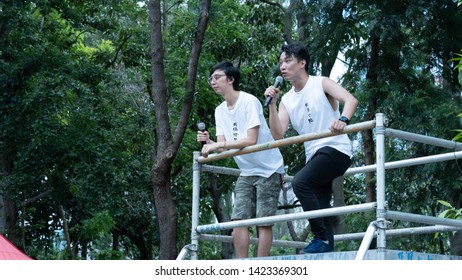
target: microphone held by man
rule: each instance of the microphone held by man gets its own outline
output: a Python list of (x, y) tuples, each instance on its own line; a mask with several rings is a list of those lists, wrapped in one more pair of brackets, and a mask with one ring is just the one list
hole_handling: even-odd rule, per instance
[[(197, 125), (197, 126), (200, 132), (201, 131), (203, 134), (206, 130), (206, 126), (203, 122), (199, 122)], [(200, 142), (202, 146), (206, 144), (206, 141), (200, 141)]]
[[(283, 77), (281, 76), (277, 76), (275, 80), (275, 82), (273, 86), (275, 88), (280, 88), (283, 82)], [(263, 106), (266, 107), (268, 107), (272, 99), (272, 97), (271, 96), (267, 96), (267, 98), (266, 98)]]

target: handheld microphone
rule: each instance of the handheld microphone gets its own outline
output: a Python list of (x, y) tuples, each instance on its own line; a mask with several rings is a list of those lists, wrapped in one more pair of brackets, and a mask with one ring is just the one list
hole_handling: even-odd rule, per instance
[[(203, 122), (199, 122), (197, 125), (198, 129), (202, 132), (205, 132), (206, 128), (206, 126)], [(205, 143), (206, 145), (206, 141), (201, 141), (202, 147)]]
[[(276, 88), (279, 88), (282, 84), (283, 82), (283, 78), (281, 76), (277, 76), (275, 80), (275, 82), (273, 86)], [(267, 96), (266, 100), (265, 101), (263, 106), (266, 107), (268, 107), (269, 103), (271, 102), (272, 98), (271, 96)]]

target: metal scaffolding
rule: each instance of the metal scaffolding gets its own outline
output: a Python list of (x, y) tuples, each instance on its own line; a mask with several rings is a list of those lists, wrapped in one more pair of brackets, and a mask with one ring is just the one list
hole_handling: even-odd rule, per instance
[[(462, 221), (394, 211), (388, 210), (386, 196), (385, 170), (424, 164), (458, 159), (462, 157), (462, 143), (386, 128), (387, 121), (384, 114), (378, 112), (374, 120), (346, 126), (342, 134), (346, 134), (371, 129), (375, 132), (376, 150), (376, 164), (351, 168), (346, 171), (345, 176), (369, 172), (376, 172), (376, 202), (311, 211), (278, 215), (274, 216), (204, 225), (199, 225), (200, 185), (200, 172), (209, 172), (236, 176), (240, 175), (238, 169), (214, 166), (205, 164), (220, 159), (289, 145), (336, 135), (328, 130), (316, 133), (305, 134), (270, 142), (210, 155), (206, 158), (200, 156), (199, 152), (194, 152), (193, 167), (192, 220), (191, 237), (191, 244), (184, 246), (177, 258), (178, 260), (185, 259), (187, 255), (193, 260), (198, 259), (199, 240), (204, 240), (220, 242), (232, 242), (232, 236), (213, 235), (206, 232), (228, 229), (245, 226), (254, 226), (271, 223), (276, 223), (313, 218), (375, 211), (376, 219), (370, 223), (365, 232), (336, 235), (334, 240), (357, 240), (362, 239), (361, 245), (355, 255), (354, 260), (362, 260), (366, 258), (371, 242), (375, 238), (377, 242), (376, 259), (387, 259), (386, 235), (390, 236), (454, 231), (462, 229)], [(385, 137), (393, 137), (455, 150), (453, 152), (392, 162), (386, 162), (385, 157)], [(390, 229), (390, 219), (413, 222), (430, 225), (419, 227), (400, 229)], [(274, 240), (273, 246), (300, 248), (307, 246), (305, 242)], [(284, 181), (291, 181), (293, 176), (285, 176)], [(256, 244), (257, 238), (251, 238), (251, 243)]]

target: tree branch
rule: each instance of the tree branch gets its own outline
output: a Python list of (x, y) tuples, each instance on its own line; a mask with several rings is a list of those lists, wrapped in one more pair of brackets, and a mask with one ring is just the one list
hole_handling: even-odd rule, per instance
[(185, 133), (191, 111), (194, 98), (195, 85), (197, 76), (198, 64), (203, 42), (209, 19), (209, 13), (211, 5), (211, 0), (201, 0), (201, 7), (199, 19), (189, 60), (188, 75), (186, 87), (186, 95), (183, 103), (181, 115), (173, 139), (173, 150), (177, 152)]
[(50, 194), (50, 193), (54, 190), (50, 188), (42, 193), (39, 194), (31, 198), (26, 199), (21, 203), (18, 204), (18, 208), (26, 207), (27, 206), (33, 203)]

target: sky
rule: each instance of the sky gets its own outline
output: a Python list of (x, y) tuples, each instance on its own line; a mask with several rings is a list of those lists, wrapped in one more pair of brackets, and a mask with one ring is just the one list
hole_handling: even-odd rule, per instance
[(347, 69), (346, 65), (343, 62), (345, 58), (343, 54), (340, 51), (335, 62), (332, 70), (330, 76), (331, 79), (337, 82), (339, 82), (340, 77), (344, 74)]

